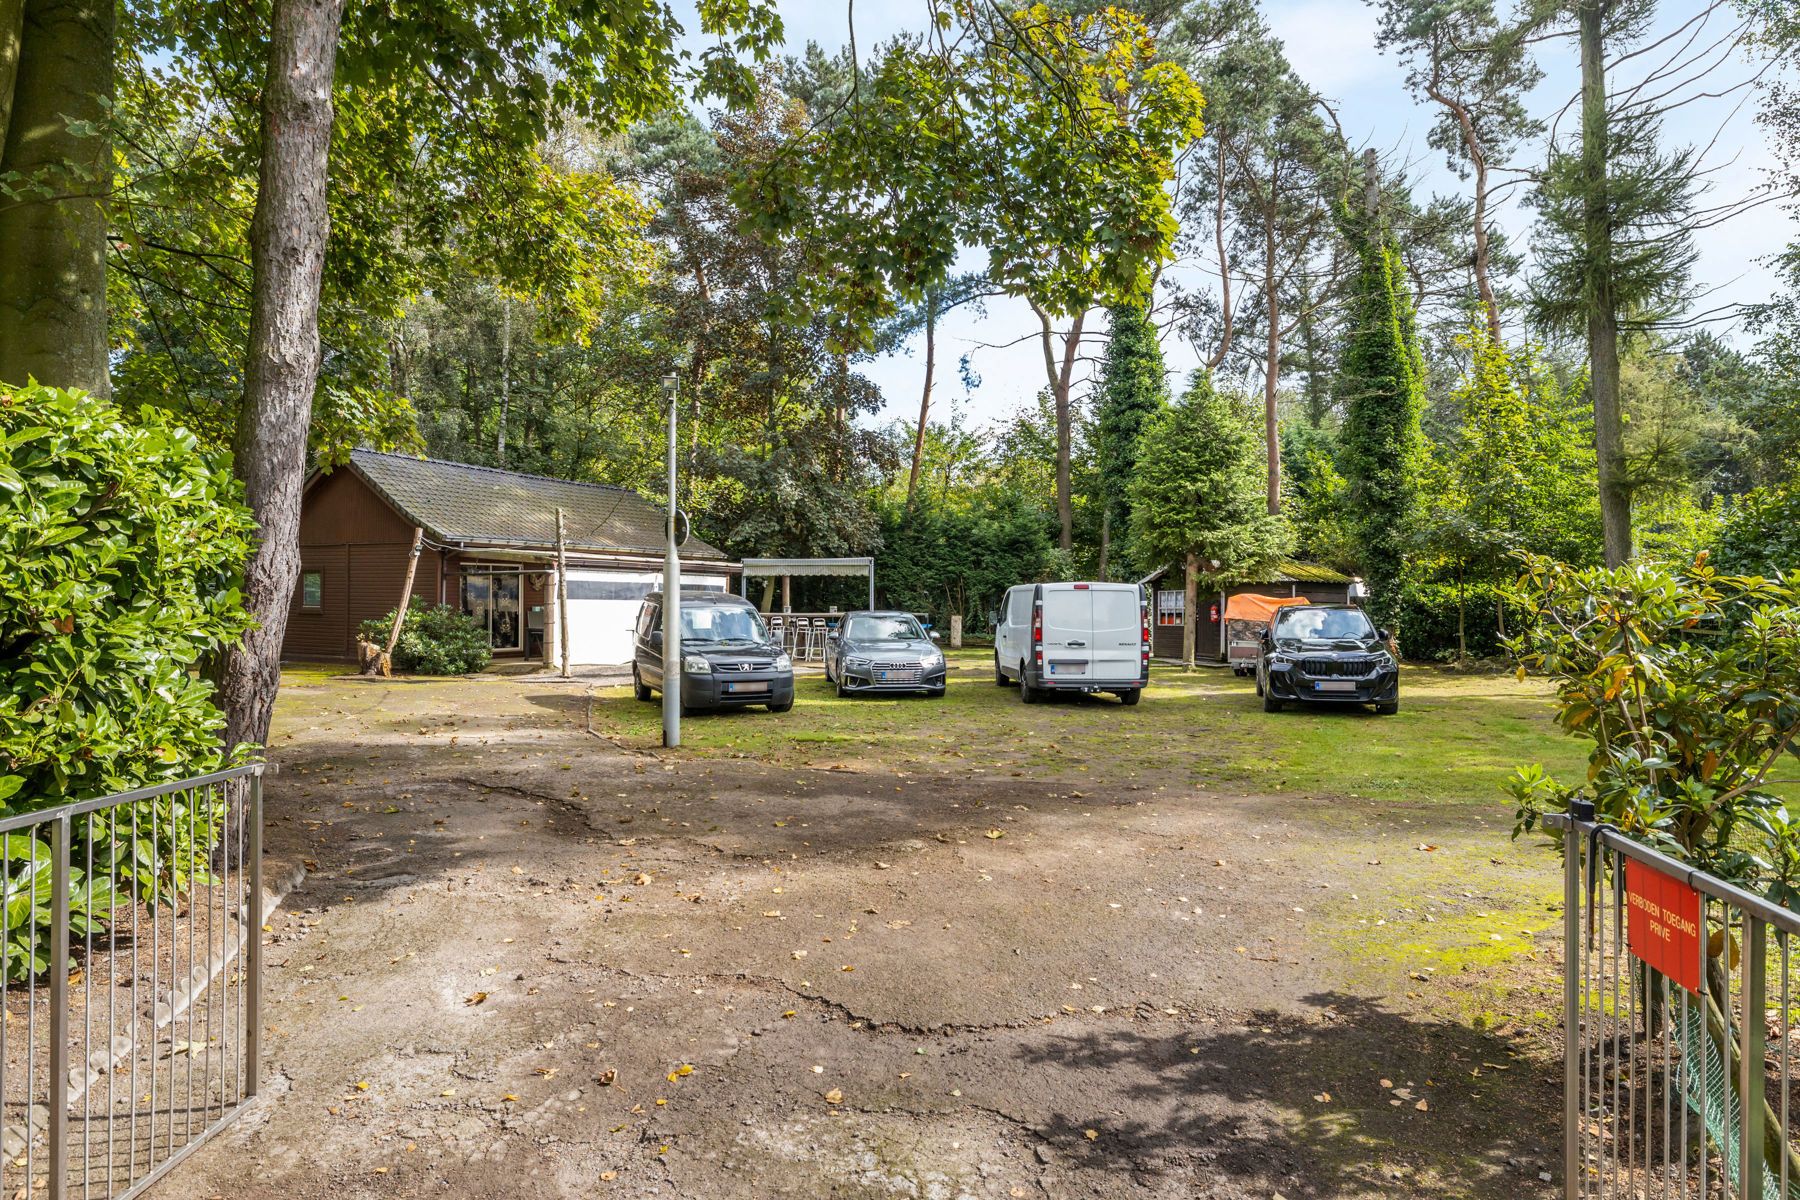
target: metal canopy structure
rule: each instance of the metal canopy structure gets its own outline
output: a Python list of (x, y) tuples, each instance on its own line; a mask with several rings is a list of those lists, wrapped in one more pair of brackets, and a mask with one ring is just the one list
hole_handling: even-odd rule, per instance
[(755, 578), (810, 576), (853, 577), (866, 575), (868, 582), (868, 603), (872, 609), (875, 604), (874, 557), (844, 557), (840, 558), (786, 558), (744, 559), (740, 593), (748, 598), (750, 579)]

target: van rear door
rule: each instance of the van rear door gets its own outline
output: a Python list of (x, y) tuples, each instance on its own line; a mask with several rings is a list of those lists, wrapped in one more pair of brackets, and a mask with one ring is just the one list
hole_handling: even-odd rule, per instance
[(1141, 674), (1142, 615), (1139, 589), (1132, 584), (1097, 584), (1089, 590), (1091, 601), (1090, 674), (1093, 679), (1103, 682), (1135, 681)]
[(1092, 591), (1088, 585), (1066, 584), (1045, 584), (1043, 588), (1043, 640), (1044, 658), (1043, 675), (1046, 680), (1080, 682), (1090, 680), (1093, 643), (1093, 627)]

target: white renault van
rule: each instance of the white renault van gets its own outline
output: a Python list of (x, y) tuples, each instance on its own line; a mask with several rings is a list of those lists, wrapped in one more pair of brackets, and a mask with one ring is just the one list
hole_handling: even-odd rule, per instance
[(1125, 705), (1136, 704), (1148, 679), (1151, 642), (1150, 618), (1145, 591), (1134, 583), (1064, 582), (1017, 586), (1008, 591), (995, 631), (995, 683), (1002, 686), (1018, 683), (1024, 703), (1038, 703), (1054, 691), (1113, 692)]

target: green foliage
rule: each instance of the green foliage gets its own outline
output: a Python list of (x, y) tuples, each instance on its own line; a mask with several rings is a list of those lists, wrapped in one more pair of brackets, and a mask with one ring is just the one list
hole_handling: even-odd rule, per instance
[[(404, 673), (430, 675), (471, 674), (485, 669), (491, 661), (492, 651), (488, 632), (471, 617), (449, 604), (409, 610), (393, 653), (393, 668)], [(396, 614), (391, 611), (383, 617), (363, 621), (359, 627), (359, 639), (385, 647)]]
[(1783, 486), (1756, 489), (1729, 503), (1717, 534), (1716, 549), (1711, 559), (1720, 570), (1741, 574), (1779, 575), (1790, 578), (1800, 577), (1800, 478)]
[(249, 627), (235, 582), (254, 529), (223, 463), (200, 452), (192, 435), (153, 412), (128, 425), (116, 408), (80, 393), (31, 387), (0, 392), (0, 562), (0, 706), (0, 794), (11, 811), (27, 810), (202, 773), (224, 762), (211, 686), (194, 673), (204, 657)]
[(1260, 416), (1244, 398), (1215, 391), (1209, 373), (1196, 372), (1184, 397), (1146, 422), (1140, 442), (1138, 472), (1130, 490), (1133, 546), (1141, 561), (1171, 563), (1196, 555), (1207, 578), (1220, 585), (1250, 580), (1292, 550), (1293, 533), (1284, 518), (1267, 513)]
[(1533, 765), (1516, 772), (1508, 786), (1519, 805), (1517, 833), (1533, 828), (1542, 812), (1563, 810), (1576, 798), (1592, 801), (1601, 817), (1628, 835), (1789, 906), (1800, 900), (1800, 835), (1779, 797), (1770, 790), (1771, 775), (1800, 754), (1800, 596), (1765, 578), (1722, 576), (1702, 558), (1683, 568), (1644, 561), (1616, 569), (1579, 569), (1532, 555), (1513, 593), (1531, 621), (1511, 646), (1522, 669), (1546, 672), (1556, 684), (1559, 724), (1568, 732), (1592, 742), (1587, 780), (1566, 786)]
[(1426, 456), (1420, 421), (1424, 407), (1423, 368), (1416, 341), (1412, 304), (1406, 286), (1404, 266), (1383, 229), (1365, 220), (1346, 218), (1345, 226), (1359, 260), (1353, 281), (1345, 337), (1334, 393), (1345, 414), (1341, 435), (1340, 465), (1346, 481), (1361, 574), (1370, 582), (1369, 608), (1379, 624), (1396, 631), (1404, 596), (1408, 539), (1418, 507), (1418, 481)]
[[(1121, 545), (1131, 523), (1130, 482), (1136, 476), (1142, 427), (1169, 403), (1166, 376), (1157, 330), (1142, 306), (1122, 305), (1110, 309), (1110, 334), (1101, 364), (1095, 419), (1097, 501), (1109, 518), (1115, 545)], [(1132, 559), (1131, 564), (1147, 571), (1160, 564)]]
[(1338, 438), (1334, 430), (1291, 419), (1280, 426), (1284, 512), (1296, 531), (1295, 555), (1304, 561), (1315, 562), (1353, 575), (1357, 569), (1356, 546), (1347, 495), (1348, 486), (1336, 465)]
[(941, 23), (929, 38), (903, 38), (887, 46), (828, 121), (819, 121), (788, 153), (765, 160), (740, 176), (737, 200), (748, 220), (773, 240), (811, 229), (825, 249), (808, 260), (809, 304), (832, 315), (837, 344), (866, 344), (878, 321), (947, 279), (961, 244), (987, 250), (989, 278), (1007, 293), (1028, 297), (1053, 314), (1072, 316), (1099, 301), (1129, 302), (1147, 298), (1157, 265), (1169, 257), (1177, 227), (1167, 191), (1178, 152), (1201, 133), (1201, 92), (1177, 65), (1161, 60), (1141, 19), (1119, 8), (1069, 13), (1041, 4), (1004, 11), (966, 0), (936, 10)]
[[(30, 386), (0, 391), (0, 586), (0, 815), (12, 815), (205, 773), (228, 762), (219, 738), (224, 722), (198, 669), (206, 658), (249, 626), (235, 582), (255, 528), (224, 462), (199, 451), (195, 437), (152, 410), (128, 424), (115, 407), (81, 393)], [(108, 919), (121, 891), (150, 903), (178, 895), (194, 882), (185, 872), (213, 845), (217, 820), (176, 821), (170, 815), (190, 800), (164, 797), (74, 823), (75, 859), (93, 867), (71, 877), (71, 929), (78, 935)], [(47, 939), (48, 845), (22, 833), (5, 838), (5, 972), (16, 980), (46, 969), (58, 955)]]
[(1006, 589), (1016, 584), (1048, 578), (1052, 551), (1050, 513), (1015, 491), (985, 488), (962, 502), (915, 505), (909, 514), (903, 505), (889, 503), (882, 513), (882, 549), (877, 558), (877, 578), (886, 604), (932, 615), (944, 627), (950, 614), (962, 614), (967, 629), (986, 629), (988, 614), (999, 605)]

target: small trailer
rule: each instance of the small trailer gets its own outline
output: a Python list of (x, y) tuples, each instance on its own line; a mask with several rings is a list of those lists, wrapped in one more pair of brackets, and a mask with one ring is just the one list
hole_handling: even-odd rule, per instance
[(1254, 675), (1261, 650), (1262, 636), (1272, 618), (1280, 608), (1311, 603), (1305, 596), (1269, 596), (1257, 594), (1239, 594), (1229, 597), (1223, 617), (1226, 626), (1227, 660), (1234, 674), (1241, 676)]

